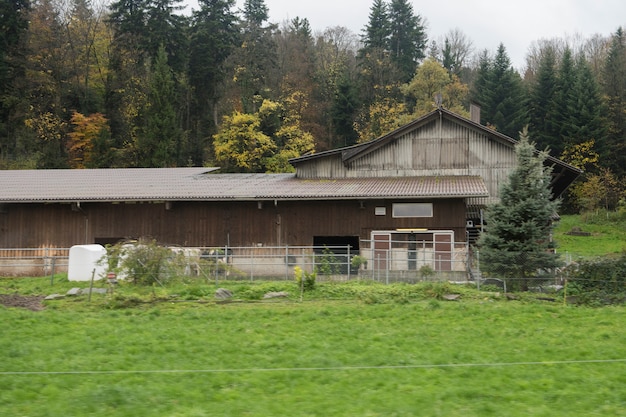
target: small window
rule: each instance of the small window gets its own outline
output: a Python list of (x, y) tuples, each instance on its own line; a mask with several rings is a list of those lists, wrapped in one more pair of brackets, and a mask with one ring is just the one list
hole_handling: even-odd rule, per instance
[(432, 203), (393, 203), (393, 217), (397, 218), (420, 217), (433, 217), (433, 207)]

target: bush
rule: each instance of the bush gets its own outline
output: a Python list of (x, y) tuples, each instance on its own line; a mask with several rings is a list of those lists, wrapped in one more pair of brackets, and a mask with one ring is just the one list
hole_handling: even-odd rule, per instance
[(315, 288), (316, 278), (316, 272), (309, 273), (298, 266), (297, 265), (294, 269), (295, 280), (299, 287), (306, 291), (310, 291)]
[(604, 304), (610, 303), (623, 302), (626, 297), (626, 253), (619, 258), (615, 259), (605, 258), (597, 260), (581, 262), (577, 271), (575, 271), (572, 277), (576, 285), (568, 284), (568, 290), (572, 295), (576, 294), (582, 296), (587, 303), (597, 302), (599, 300)]
[(315, 273), (319, 273), (321, 275), (332, 275), (340, 273), (341, 267), (339, 261), (335, 256), (335, 255), (329, 248), (325, 247), (323, 251), (322, 255), (318, 256), (316, 260), (316, 269)]
[(184, 272), (185, 263), (184, 254), (181, 253), (177, 254), (171, 249), (167, 247), (159, 245), (155, 240), (142, 240), (132, 243), (121, 243), (108, 247), (107, 252), (107, 260), (110, 272), (114, 272), (125, 279), (132, 283), (142, 285), (163, 284), (170, 279)]

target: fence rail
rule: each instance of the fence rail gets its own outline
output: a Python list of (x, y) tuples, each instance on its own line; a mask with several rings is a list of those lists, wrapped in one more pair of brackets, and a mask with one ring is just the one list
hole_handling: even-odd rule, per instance
[[(296, 246), (206, 247), (173, 247), (174, 252), (183, 252), (188, 260), (187, 274), (226, 275), (234, 279), (292, 279), (294, 268), (298, 266), (308, 272), (316, 271), (321, 280), (326, 276), (346, 280), (359, 277), (388, 282), (430, 279), (435, 275), (465, 279), (467, 272), (468, 248), (465, 242), (448, 242), (442, 247), (435, 242), (379, 241), (362, 240), (358, 249), (349, 245), (327, 246)], [(0, 276), (38, 276), (68, 271), (70, 248), (0, 248)]]
[[(358, 249), (349, 245), (331, 246), (298, 246), (204, 247), (173, 247), (172, 251), (184, 253), (186, 261), (185, 274), (205, 277), (210, 280), (232, 279), (249, 280), (290, 280), (294, 278), (294, 268), (297, 266), (308, 272), (316, 272), (319, 280), (338, 280), (369, 279), (384, 283), (401, 282), (415, 282), (429, 280), (472, 281), (478, 285), (495, 286), (513, 290), (517, 281), (513, 278), (505, 279), (499, 276), (482, 274), (479, 259), (476, 252), (472, 252), (466, 242), (444, 242), (426, 241), (360, 240)], [(68, 271), (70, 248), (0, 248), (0, 276), (45, 276)], [(557, 288), (568, 278), (567, 269), (526, 279), (529, 286), (540, 289)], [(568, 255), (563, 259), (571, 261), (572, 256)]]

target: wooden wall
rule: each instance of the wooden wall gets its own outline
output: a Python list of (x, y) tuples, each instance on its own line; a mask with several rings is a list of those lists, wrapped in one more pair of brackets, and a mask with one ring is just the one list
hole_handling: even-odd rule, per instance
[[(398, 228), (423, 228), (441, 230), (453, 230), (457, 241), (465, 241), (465, 202), (461, 199), (433, 200), (434, 218), (392, 219), (392, 201), (367, 200), (363, 202), (349, 200), (327, 201), (263, 201), (260, 209), (257, 202), (174, 202), (169, 210), (164, 203), (113, 204), (109, 203), (82, 203), (79, 209), (68, 204), (9, 204), (0, 216), (0, 248), (70, 247), (74, 245), (109, 241), (119, 238), (132, 238), (151, 237), (162, 243), (186, 246), (250, 246), (260, 244), (265, 246), (280, 245), (313, 245), (313, 236), (357, 236), (361, 239), (370, 239), (371, 230), (394, 230)], [(376, 216), (374, 211), (377, 206), (386, 207), (386, 216)]]
[(299, 177), (304, 178), (380, 177), (425, 176), (448, 176), (469, 175), (482, 177), (491, 196), (487, 199), (480, 199), (480, 204), (486, 204), (497, 200), (500, 187), (503, 181), (507, 180), (510, 172), (518, 164), (513, 145), (497, 138), (484, 131), (445, 117), (441, 119), (436, 118), (414, 130), (410, 131), (367, 154), (351, 162), (346, 166), (342, 163), (341, 154), (333, 154), (326, 157), (299, 163), (297, 169)]

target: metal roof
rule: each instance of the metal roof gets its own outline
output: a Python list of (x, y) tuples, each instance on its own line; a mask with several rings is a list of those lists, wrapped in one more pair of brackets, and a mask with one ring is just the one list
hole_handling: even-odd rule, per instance
[(489, 192), (480, 176), (350, 178), (332, 179), (301, 179), (292, 174), (214, 174), (215, 168), (127, 168), (123, 169), (42, 170), (22, 170), (0, 171), (0, 203), (33, 202), (148, 201), (213, 201), (236, 200), (244, 201), (267, 200), (317, 200), (403, 198), (448, 198), (487, 197)]

